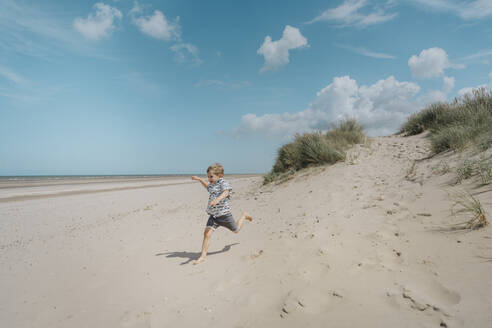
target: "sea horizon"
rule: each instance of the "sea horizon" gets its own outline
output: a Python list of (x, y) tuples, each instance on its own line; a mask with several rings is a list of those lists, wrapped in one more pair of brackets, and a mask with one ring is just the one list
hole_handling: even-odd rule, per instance
[[(187, 173), (155, 174), (46, 174), (18, 175), (0, 175), (0, 179), (4, 179), (43, 178), (94, 178), (115, 177), (113, 178), (122, 177), (181, 177), (195, 175), (207, 175), (202, 172), (198, 173), (194, 172), (192, 173)], [(266, 173), (226, 173), (225, 176), (238, 175), (262, 175)]]
[[(29, 175), (7, 176), (0, 176), (0, 189), (6, 189), (24, 187), (36, 187), (62, 185), (81, 185), (107, 183), (141, 182), (149, 182), (163, 180), (179, 180), (188, 179), (191, 175), (205, 176), (205, 173), (190, 173), (188, 174), (137, 174), (87, 175)], [(230, 174), (226, 174), (226, 177), (249, 177), (262, 175), (264, 174), (240, 174), (232, 173)]]

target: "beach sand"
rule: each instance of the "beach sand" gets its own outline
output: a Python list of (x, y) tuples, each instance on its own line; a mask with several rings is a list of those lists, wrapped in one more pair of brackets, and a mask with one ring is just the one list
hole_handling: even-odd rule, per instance
[(441, 230), (461, 220), (450, 213), (453, 203), (450, 192), (463, 188), (474, 192), (491, 218), (490, 186), (478, 186), (471, 181), (453, 186), (454, 173), (436, 173), (440, 164), (456, 165), (462, 155), (447, 154), (421, 160), (429, 155), (428, 142), (423, 136), (407, 137), (375, 137), (369, 145), (358, 145), (350, 151), (347, 161), (331, 166), (307, 169), (282, 184), (262, 186), (262, 177), (226, 177), (234, 187), (232, 198), (233, 215), (238, 218), (243, 210), (254, 216), (237, 235), (223, 228), (214, 232), (206, 261), (198, 265), (191, 264), (199, 255), (207, 216), (205, 212), (208, 193), (200, 184), (187, 179), (101, 183), (97, 186), (46, 186), (0, 189), (0, 321), (3, 327), (336, 327), (489, 327), (492, 321), (492, 237), (490, 226), (471, 232)]

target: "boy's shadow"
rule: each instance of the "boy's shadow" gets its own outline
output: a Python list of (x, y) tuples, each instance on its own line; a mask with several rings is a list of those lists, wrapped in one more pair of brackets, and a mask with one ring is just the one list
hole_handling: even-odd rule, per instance
[[(201, 252), (190, 252), (184, 251), (182, 252), (172, 252), (158, 253), (154, 256), (159, 256), (166, 255), (166, 257), (171, 258), (176, 257), (185, 258), (189, 259), (187, 261), (180, 263), (180, 265), (184, 265), (189, 263), (190, 262), (199, 258), (201, 254)], [(208, 251), (207, 256), (222, 253), (230, 250), (232, 246), (239, 244), (240, 243), (234, 243), (232, 244), (226, 245), (222, 250), (213, 252), (209, 252)]]

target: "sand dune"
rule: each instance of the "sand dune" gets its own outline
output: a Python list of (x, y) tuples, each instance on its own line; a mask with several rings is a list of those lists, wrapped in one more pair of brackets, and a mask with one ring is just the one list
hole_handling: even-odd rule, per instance
[(208, 195), (199, 184), (173, 184), (151, 188), (116, 190), (0, 203), (0, 259), (0, 322), (7, 327), (352, 327), (488, 327), (492, 321), (492, 237), (490, 227), (471, 232), (450, 232), (441, 230), (460, 220), (449, 213), (454, 201), (448, 194), (455, 189), (468, 189), (476, 193), (488, 213), (492, 213), (490, 187), (470, 183), (452, 186), (453, 173), (436, 173), (436, 169), (443, 161), (452, 166), (462, 155), (447, 154), (430, 158), (427, 140), (421, 136), (409, 137), (392, 136), (376, 138), (368, 145), (359, 145), (352, 149), (345, 163), (305, 170), (283, 184), (262, 186), (260, 177), (230, 178), (233, 189), (233, 213), (237, 218), (242, 210), (250, 211), (255, 221), (246, 224), (237, 236), (221, 228), (213, 234), (209, 255), (204, 263), (195, 266), (190, 263), (199, 256), (203, 230), (207, 218), (204, 211)]

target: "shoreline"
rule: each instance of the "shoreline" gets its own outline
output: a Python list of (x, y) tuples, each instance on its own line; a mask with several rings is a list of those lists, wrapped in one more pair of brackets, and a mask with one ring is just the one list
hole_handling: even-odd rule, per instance
[[(63, 179), (51, 182), (45, 181), (36, 181), (28, 183), (21, 183), (12, 185), (0, 183), (0, 203), (4, 203), (49, 198), (78, 195), (140, 189), (164, 187), (177, 185), (192, 184), (195, 182), (189, 180), (190, 176), (162, 176), (158, 178), (147, 178), (143, 177), (127, 178), (113, 178), (105, 176), (100, 179), (93, 179), (90, 181)], [(261, 176), (252, 174), (236, 175), (231, 175), (226, 176), (232, 180), (246, 178), (255, 178)]]
[[(86, 175), (62, 175), (58, 176), (54, 175), (40, 176), (0, 176), (0, 189), (31, 187), (38, 187), (62, 185), (72, 184), (76, 185), (100, 183), (119, 182), (129, 182), (152, 181), (167, 179), (166, 180), (174, 179), (172, 180), (187, 178), (193, 175), (202, 176), (207, 176), (204, 174), (178, 174), (174, 175), (169, 175)], [(260, 173), (256, 174), (227, 174), (227, 176), (231, 178), (244, 177), (244, 178), (262, 176), (263, 174)]]

